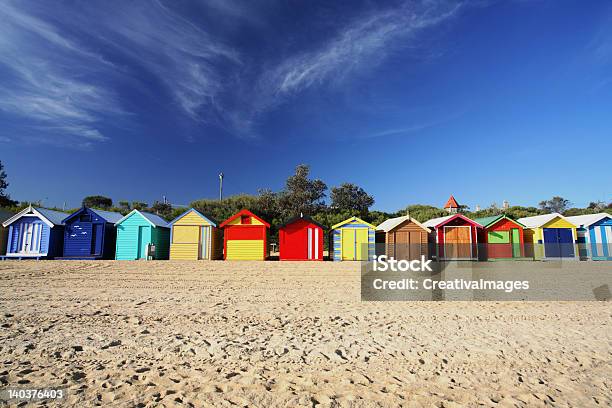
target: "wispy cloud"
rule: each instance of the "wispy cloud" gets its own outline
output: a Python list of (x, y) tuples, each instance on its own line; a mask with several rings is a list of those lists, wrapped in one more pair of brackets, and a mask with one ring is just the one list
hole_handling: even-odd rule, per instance
[[(92, 140), (103, 141), (107, 139), (96, 127), (101, 115), (119, 112), (114, 95), (106, 89), (79, 78), (86, 74), (72, 67), (75, 53), (90, 66), (102, 63), (103, 59), (85, 48), (81, 48), (63, 36), (50, 25), (35, 17), (24, 13), (7, 2), (2, 2), (0, 6), (0, 15), (4, 21), (0, 28), (0, 68), (4, 67), (6, 75), (0, 86), (0, 110), (24, 117), (31, 121), (30, 130), (23, 131), (25, 135), (32, 135), (31, 129), (36, 127), (38, 138), (53, 143), (85, 147), (91, 146)], [(40, 134), (47, 134), (48, 138), (41, 138)]]
[(402, 135), (407, 135), (419, 132), (419, 131), (442, 125), (463, 116), (468, 110), (467, 108), (455, 112), (449, 115), (443, 116), (435, 120), (418, 123), (400, 127), (395, 127), (364, 134), (361, 138), (363, 139), (378, 138), (390, 137)]
[(143, 68), (161, 81), (175, 101), (192, 119), (200, 120), (205, 117), (202, 111), (203, 106), (215, 106), (217, 94), (223, 91), (226, 82), (225, 73), (241, 63), (239, 53), (235, 50), (199, 27), (190, 20), (173, 11), (158, 0), (151, 4), (133, 3), (119, 3), (123, 6), (111, 11), (102, 11), (98, 10), (87, 19), (79, 22), (82, 29), (92, 19), (98, 19), (98, 28), (104, 35), (104, 41), (110, 46), (123, 53), (125, 57), (133, 59)]
[(231, 112), (230, 122), (239, 130), (250, 131), (258, 116), (277, 105), (285, 102), (288, 98), (306, 89), (331, 83), (341, 83), (352, 77), (355, 73), (374, 68), (399, 47), (405, 50), (415, 45), (417, 34), (425, 29), (438, 25), (456, 15), (463, 4), (456, 2), (430, 0), (422, 2), (408, 2), (398, 8), (371, 11), (342, 27), (337, 34), (313, 50), (290, 55), (275, 65), (267, 68), (256, 82), (252, 97), (253, 104), (248, 109)]
[(397, 41), (404, 40), (403, 46), (411, 45), (409, 43), (419, 31), (437, 24), (453, 16), (460, 9), (460, 4), (453, 4), (431, 1), (421, 5), (412, 3), (396, 9), (372, 12), (343, 28), (337, 36), (315, 51), (303, 53), (289, 58), (268, 74), (263, 81), (265, 85), (274, 87), (274, 94), (284, 94), (293, 93), (331, 79), (341, 80), (358, 70), (375, 66), (387, 56)]
[[(15, 80), (0, 82), (0, 110), (32, 119), (31, 129), (55, 135), (47, 139), (87, 147), (110, 138), (103, 130), (108, 118), (126, 113), (122, 106), (124, 92), (130, 87), (155, 96), (160, 103), (172, 105), (196, 123), (214, 124), (239, 137), (253, 136), (262, 117), (301, 92), (315, 87), (346, 83), (358, 73), (374, 68), (398, 49), (408, 50), (416, 44), (420, 32), (452, 18), (461, 9), (461, 3), (450, 0), (410, 1), (393, 8), (371, 9), (341, 23), (333, 34), (319, 39), (306, 50), (286, 51), (260, 58), (248, 58), (241, 50), (241, 45), (211, 31), (208, 25), (180, 11), (176, 3), (153, 0), (149, 2), (111, 2), (103, 5), (71, 3), (58, 13), (53, 3), (21, 1), (0, 2), (0, 75), (3, 67)], [(243, 2), (213, 1), (204, 6), (211, 14), (258, 26), (261, 22)], [(150, 87), (151, 80), (162, 87)]]

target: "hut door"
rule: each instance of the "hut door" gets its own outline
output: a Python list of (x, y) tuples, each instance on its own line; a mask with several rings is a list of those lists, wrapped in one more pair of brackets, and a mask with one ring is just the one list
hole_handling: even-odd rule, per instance
[(458, 242), (458, 228), (454, 227), (444, 227), (444, 252), (445, 258), (457, 258), (458, 256), (457, 246)]
[(33, 234), (33, 228), (34, 224), (30, 222), (31, 223), (22, 223), (22, 241), (21, 246), (19, 252), (26, 253), (32, 252), (31, 249), (33, 238), (32, 240)]
[(612, 226), (602, 226), (601, 229), (602, 236), (606, 237), (604, 242), (603, 239), (601, 245), (602, 247), (602, 251), (605, 257), (609, 258), (612, 257)]
[(355, 239), (356, 255), (355, 260), (367, 260), (368, 256), (368, 228), (360, 228), (355, 230)]
[(137, 244), (138, 242), (137, 250), (136, 259), (141, 259), (145, 257), (146, 257), (147, 245), (147, 241), (144, 236), (146, 231), (148, 227), (143, 226), (139, 226), (138, 229), (138, 235)]
[(419, 232), (411, 231), (409, 234), (409, 242), (410, 260), (419, 259), (422, 254), (421, 239), (421, 233)]
[(572, 230), (565, 228), (544, 228), (544, 243), (545, 255), (547, 258), (574, 257), (573, 239)]
[(471, 258), (471, 227), (467, 226), (459, 226), (455, 227), (445, 227), (445, 258), (453, 258), (462, 259)]
[(459, 258), (472, 258), (471, 237), (471, 227), (463, 227), (459, 228), (459, 232), (458, 236), (459, 240), (458, 244), (458, 254)]
[(199, 259), (207, 259), (207, 244), (209, 239), (208, 234), (208, 227), (201, 227), (200, 242), (200, 255)]
[(318, 259), (319, 249), (319, 229), (310, 227), (307, 230), (307, 260), (314, 260)]
[(43, 225), (39, 223), (33, 222), (22, 223), (22, 238), (19, 252), (26, 253), (40, 253), (40, 248), (42, 235)]
[(345, 228), (341, 230), (342, 260), (355, 260), (355, 230), (353, 229)]
[(102, 251), (103, 224), (93, 224), (92, 227), (91, 236), (90, 255), (101, 255)]
[(521, 256), (520, 245), (520, 237), (519, 230), (517, 229), (511, 229), (511, 237), (512, 253), (512, 257), (519, 257)]
[(395, 258), (399, 260), (406, 260), (410, 259), (410, 232), (406, 231), (399, 231), (395, 233)]

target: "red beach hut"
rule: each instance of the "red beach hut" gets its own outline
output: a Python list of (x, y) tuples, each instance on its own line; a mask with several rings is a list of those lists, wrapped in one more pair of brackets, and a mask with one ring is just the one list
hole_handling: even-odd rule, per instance
[(484, 229), (480, 231), (481, 235), (479, 242), (486, 244), (486, 256), (489, 260), (502, 259), (512, 259), (524, 257), (524, 225), (503, 214), (500, 215), (475, 219), (474, 221), (482, 225)]
[(248, 210), (243, 209), (226, 220), (220, 226), (224, 232), (224, 259), (229, 260), (265, 260), (267, 257), (267, 233), (270, 225), (265, 221)]
[(483, 229), (483, 226), (461, 214), (456, 214), (437, 218), (425, 222), (423, 225), (433, 230), (432, 237), (432, 241), (437, 244), (438, 259), (453, 260), (476, 260), (478, 257), (478, 231)]
[(306, 216), (300, 215), (289, 220), (279, 227), (279, 260), (308, 260), (323, 261), (323, 252), (324, 226)]

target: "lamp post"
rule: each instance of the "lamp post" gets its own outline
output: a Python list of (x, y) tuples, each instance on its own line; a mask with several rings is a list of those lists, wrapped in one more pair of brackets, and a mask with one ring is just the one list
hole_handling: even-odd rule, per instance
[(223, 195), (223, 182), (224, 174), (222, 171), (219, 175), (219, 183), (220, 181), (219, 188), (219, 200), (222, 201)]

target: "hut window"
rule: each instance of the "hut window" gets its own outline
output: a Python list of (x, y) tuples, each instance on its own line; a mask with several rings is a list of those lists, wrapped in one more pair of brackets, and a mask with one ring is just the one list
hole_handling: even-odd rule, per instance
[(249, 216), (243, 216), (245, 215), (241, 216), (241, 224), (251, 224), (251, 217)]
[(89, 214), (82, 214), (79, 219), (80, 222), (91, 222), (91, 215)]

